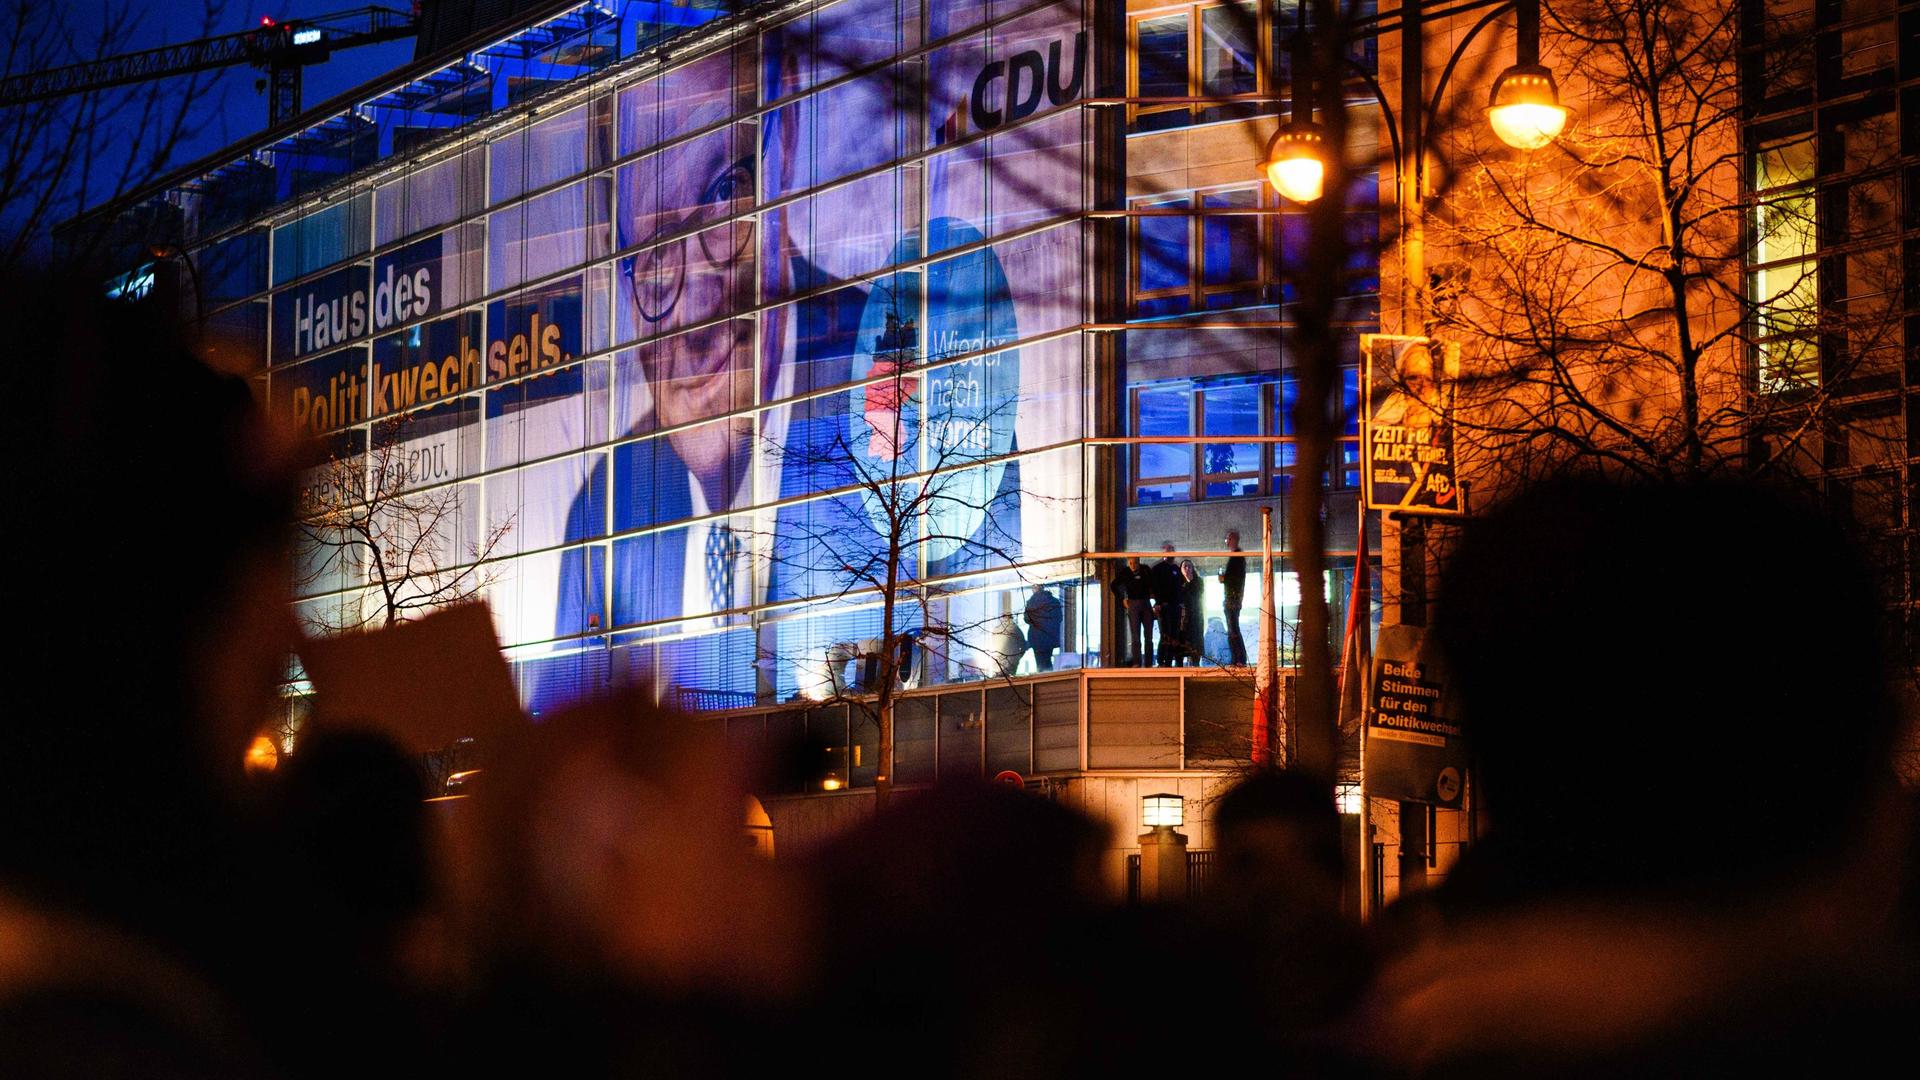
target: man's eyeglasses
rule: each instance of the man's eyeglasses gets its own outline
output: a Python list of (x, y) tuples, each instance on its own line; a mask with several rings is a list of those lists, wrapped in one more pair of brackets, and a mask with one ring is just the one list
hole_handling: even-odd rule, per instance
[[(753, 243), (752, 222), (722, 220), (734, 211), (738, 200), (752, 198), (754, 187), (754, 158), (750, 155), (739, 158), (709, 181), (690, 210), (658, 224), (646, 241), (648, 248), (622, 261), (634, 308), (647, 325), (662, 323), (675, 313), (686, 289), (688, 249), (695, 246), (706, 268), (729, 266), (744, 257)], [(718, 312), (692, 312), (682, 322), (699, 321)]]

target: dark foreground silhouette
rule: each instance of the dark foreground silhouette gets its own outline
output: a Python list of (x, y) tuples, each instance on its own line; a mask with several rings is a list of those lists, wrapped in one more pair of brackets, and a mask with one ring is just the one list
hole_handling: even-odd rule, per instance
[(1172, 1075), (1251, 1068), (1290, 1076), (1823, 1072), (1911, 1058), (1916, 877), (1910, 801), (1891, 780), (1896, 713), (1877, 588), (1844, 536), (1818, 514), (1733, 482), (1637, 487), (1592, 481), (1542, 488), (1474, 522), (1448, 561), (1435, 629), (1464, 691), (1485, 834), (1448, 879), (1360, 928), (1342, 912), (1351, 861), (1325, 781), (1256, 773), (1207, 808), (1219, 866), (1209, 890), (1181, 905), (1125, 908), (1111, 902), (1100, 861), (1126, 842), (1068, 805), (1007, 787), (953, 786), (911, 793), (826, 845), (766, 862), (741, 842), (742, 802), (792, 763), (739, 761), (706, 723), (621, 697), (548, 719), (488, 748), (470, 799), (426, 803), (421, 761), (376, 735), (313, 733), (265, 779), (242, 776), (243, 749), (273, 705), (291, 648), (286, 530), (301, 453), (263, 424), (243, 383), (208, 370), (165, 322), (46, 284), (0, 290), (24, 379), (7, 426), (9, 596), (21, 631), (9, 653), (10, 719), (0, 726), (0, 1077), (293, 1077), (412, 1073), (723, 1077), (803, 1070), (947, 1077)]

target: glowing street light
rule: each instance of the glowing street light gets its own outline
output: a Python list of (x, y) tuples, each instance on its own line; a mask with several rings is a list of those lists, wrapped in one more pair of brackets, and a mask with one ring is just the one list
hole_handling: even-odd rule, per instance
[(1486, 113), (1490, 125), (1501, 140), (1517, 149), (1528, 151), (1539, 149), (1553, 141), (1565, 127), (1570, 111), (1559, 103), (1556, 84), (1550, 71), (1543, 66), (1517, 64), (1505, 70), (1495, 83)]
[(1565, 127), (1570, 111), (1560, 103), (1555, 80), (1550, 70), (1539, 63), (1539, 0), (1520, 0), (1517, 4), (1518, 22), (1517, 62), (1502, 73), (1494, 82), (1486, 114), (1490, 125), (1501, 140), (1511, 146), (1524, 151), (1540, 149), (1555, 139)]
[(247, 776), (256, 776), (275, 771), (279, 763), (280, 753), (274, 741), (268, 734), (257, 734), (246, 749), (243, 762), (244, 771)]
[(1326, 166), (1326, 140), (1324, 132), (1313, 120), (1313, 82), (1308, 73), (1308, 42), (1303, 4), (1298, 8), (1300, 21), (1291, 42), (1292, 62), (1292, 120), (1277, 130), (1267, 148), (1267, 158), (1263, 167), (1269, 182), (1282, 197), (1301, 203), (1311, 203), (1323, 195)]
[[(1495, 79), (1486, 113), (1490, 127), (1504, 143), (1526, 152), (1548, 146), (1564, 129), (1571, 111), (1559, 102), (1557, 83), (1551, 71), (1539, 62), (1539, 0), (1517, 0), (1517, 62)], [(1303, 22), (1293, 41), (1293, 119), (1279, 128), (1269, 143), (1263, 168), (1271, 186), (1285, 198), (1301, 203), (1311, 203), (1323, 195), (1328, 151), (1324, 131), (1312, 121), (1313, 87), (1308, 72), (1307, 37)], [(1501, 9), (1496, 9), (1471, 30), (1455, 51), (1456, 61), (1476, 35)], [(1449, 62), (1434, 95), (1435, 107), (1454, 64)]]
[(1182, 796), (1169, 793), (1158, 793), (1142, 797), (1141, 823), (1150, 828), (1176, 828), (1184, 824), (1184, 800)]
[(1296, 121), (1281, 127), (1270, 143), (1264, 168), (1270, 184), (1285, 198), (1302, 203), (1310, 203), (1320, 198), (1324, 190), (1325, 168), (1325, 135), (1317, 123)]

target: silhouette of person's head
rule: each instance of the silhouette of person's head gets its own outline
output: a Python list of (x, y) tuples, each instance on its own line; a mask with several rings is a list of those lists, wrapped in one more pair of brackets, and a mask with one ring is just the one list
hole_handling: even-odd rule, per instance
[(292, 518), (291, 454), (267, 430), (243, 381), (214, 371), (195, 356), (177, 318), (151, 304), (112, 303), (78, 281), (0, 282), (0, 323), (9, 327), (25, 395), (2, 429), (9, 474), (4, 527), (10, 608), (18, 620), (8, 697), (13, 721), (0, 728), (0, 879), (44, 904), (92, 911), (147, 928), (211, 921), (209, 860), (231, 859), (221, 830), (234, 824), (221, 785), (238, 784), (245, 745), (267, 717), (292, 644), (284, 540)]
[(1542, 486), (1468, 526), (1443, 575), (1434, 628), (1459, 691), (1492, 829), (1476, 855), (1491, 887), (1525, 893), (1696, 895), (1708, 890), (1786, 884), (1825, 859), (1843, 856), (1864, 814), (1884, 788), (1895, 721), (1887, 681), (1883, 628), (1873, 574), (1840, 528), (1823, 515), (1774, 493), (1726, 480), (1643, 485), (1585, 478)]
[(417, 763), (398, 746), (382, 735), (352, 730), (313, 734), (281, 767), (275, 783), (276, 827), (287, 850), (289, 902), (298, 905), (308, 931), (322, 947), (352, 949), (369, 959), (394, 948), (403, 925), (426, 905), (432, 887), (425, 785)]
[(1221, 797), (1214, 810), (1213, 827), (1225, 886), (1257, 893), (1262, 897), (1323, 912), (1338, 906), (1341, 874), (1340, 825), (1336, 807), (1325, 788), (1307, 776), (1282, 770), (1266, 770), (1245, 778)]

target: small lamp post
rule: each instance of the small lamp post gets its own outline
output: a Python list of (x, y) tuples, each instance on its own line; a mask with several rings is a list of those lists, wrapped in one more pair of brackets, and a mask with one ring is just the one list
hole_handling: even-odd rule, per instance
[(1184, 801), (1182, 796), (1169, 793), (1158, 793), (1142, 797), (1141, 822), (1149, 830), (1139, 837), (1141, 852), (1140, 879), (1140, 900), (1150, 903), (1183, 900), (1188, 896), (1187, 837), (1175, 830), (1184, 823)]

